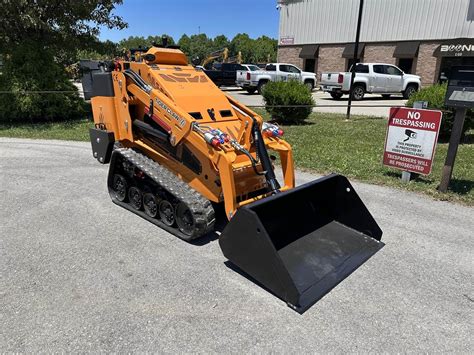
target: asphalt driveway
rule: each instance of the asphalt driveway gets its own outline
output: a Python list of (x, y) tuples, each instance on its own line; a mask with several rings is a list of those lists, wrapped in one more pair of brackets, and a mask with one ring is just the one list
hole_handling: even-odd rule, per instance
[[(111, 203), (106, 187), (107, 166), (100, 165), (93, 159), (88, 143), (0, 138), (0, 350), (19, 352), (126, 352), (139, 351), (162, 352), (291, 353), (306, 352), (472, 352), (474, 284), (473, 275), (473, 239), (474, 209), (390, 188), (354, 183), (355, 188), (384, 231), (385, 247), (301, 316), (270, 294), (226, 266), (216, 240), (205, 240), (200, 246), (183, 242), (144, 220)], [(298, 173), (298, 183), (314, 179), (310, 174)]]

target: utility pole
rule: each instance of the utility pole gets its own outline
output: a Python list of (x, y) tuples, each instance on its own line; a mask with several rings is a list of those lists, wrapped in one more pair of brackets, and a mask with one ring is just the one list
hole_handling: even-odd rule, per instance
[(356, 34), (356, 39), (354, 47), (353, 63), (351, 73), (350, 87), (348, 105), (346, 115), (346, 119), (349, 120), (350, 118), (352, 99), (353, 85), (355, 77), (355, 68), (358, 57), (358, 53), (360, 36), (361, 25), (363, 8), (364, 0), (360, 0), (358, 19)]

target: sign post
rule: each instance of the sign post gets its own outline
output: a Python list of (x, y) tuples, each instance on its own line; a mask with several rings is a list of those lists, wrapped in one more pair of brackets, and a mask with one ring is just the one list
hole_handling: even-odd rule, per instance
[(467, 108), (474, 108), (474, 67), (464, 66), (466, 67), (453, 67), (451, 71), (451, 76), (449, 81), (445, 99), (446, 106), (456, 107), (456, 111), (449, 144), (448, 151), (443, 169), (441, 182), (438, 188), (439, 192), (447, 192), (448, 187), (451, 179), (455, 160), (463, 129)]
[(432, 110), (405, 108), (391, 108), (385, 144), (383, 160), (383, 164), (387, 166), (402, 170), (405, 172), (427, 175), (431, 173), (432, 165), (441, 122), (442, 116), (442, 112)]
[(465, 108), (458, 108), (456, 111), (447, 154), (444, 167), (443, 168), (441, 182), (439, 186), (438, 190), (442, 192), (447, 192), (448, 187), (451, 179), (455, 160), (461, 136), (467, 109)]
[[(402, 171), (401, 181), (405, 183), (409, 183), (412, 178), (412, 173), (408, 171)], [(420, 109), (424, 109), (428, 107), (428, 102), (426, 101), (417, 101), (413, 103), (413, 108)], [(414, 174), (413, 178), (416, 178), (417, 174)]]

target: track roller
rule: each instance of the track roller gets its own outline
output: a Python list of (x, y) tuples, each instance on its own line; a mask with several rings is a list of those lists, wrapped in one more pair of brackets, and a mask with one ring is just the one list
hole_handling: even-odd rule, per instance
[(175, 224), (175, 219), (174, 208), (172, 204), (168, 201), (164, 200), (160, 202), (159, 207), (159, 214), (162, 222), (171, 227)]
[(109, 193), (113, 202), (146, 219), (180, 238), (188, 241), (205, 235), (214, 230), (215, 214), (211, 202), (193, 190), (185, 183), (164, 167), (137, 151), (125, 148), (118, 148), (113, 151), (110, 166), (108, 181)]
[(152, 218), (156, 218), (158, 215), (158, 202), (156, 196), (152, 193), (145, 193), (143, 196), (143, 204), (144, 210), (147, 215)]
[(131, 206), (135, 208), (136, 210), (140, 210), (142, 207), (142, 201), (143, 195), (141, 191), (138, 187), (134, 186), (133, 186), (129, 188), (128, 195)]

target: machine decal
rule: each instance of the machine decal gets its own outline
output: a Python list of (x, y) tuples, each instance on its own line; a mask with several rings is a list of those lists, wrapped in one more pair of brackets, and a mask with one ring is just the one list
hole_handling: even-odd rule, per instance
[(184, 127), (186, 121), (176, 113), (173, 111), (165, 104), (160, 100), (157, 97), (155, 100), (158, 105), (164, 110), (174, 119), (177, 121), (180, 127)]

